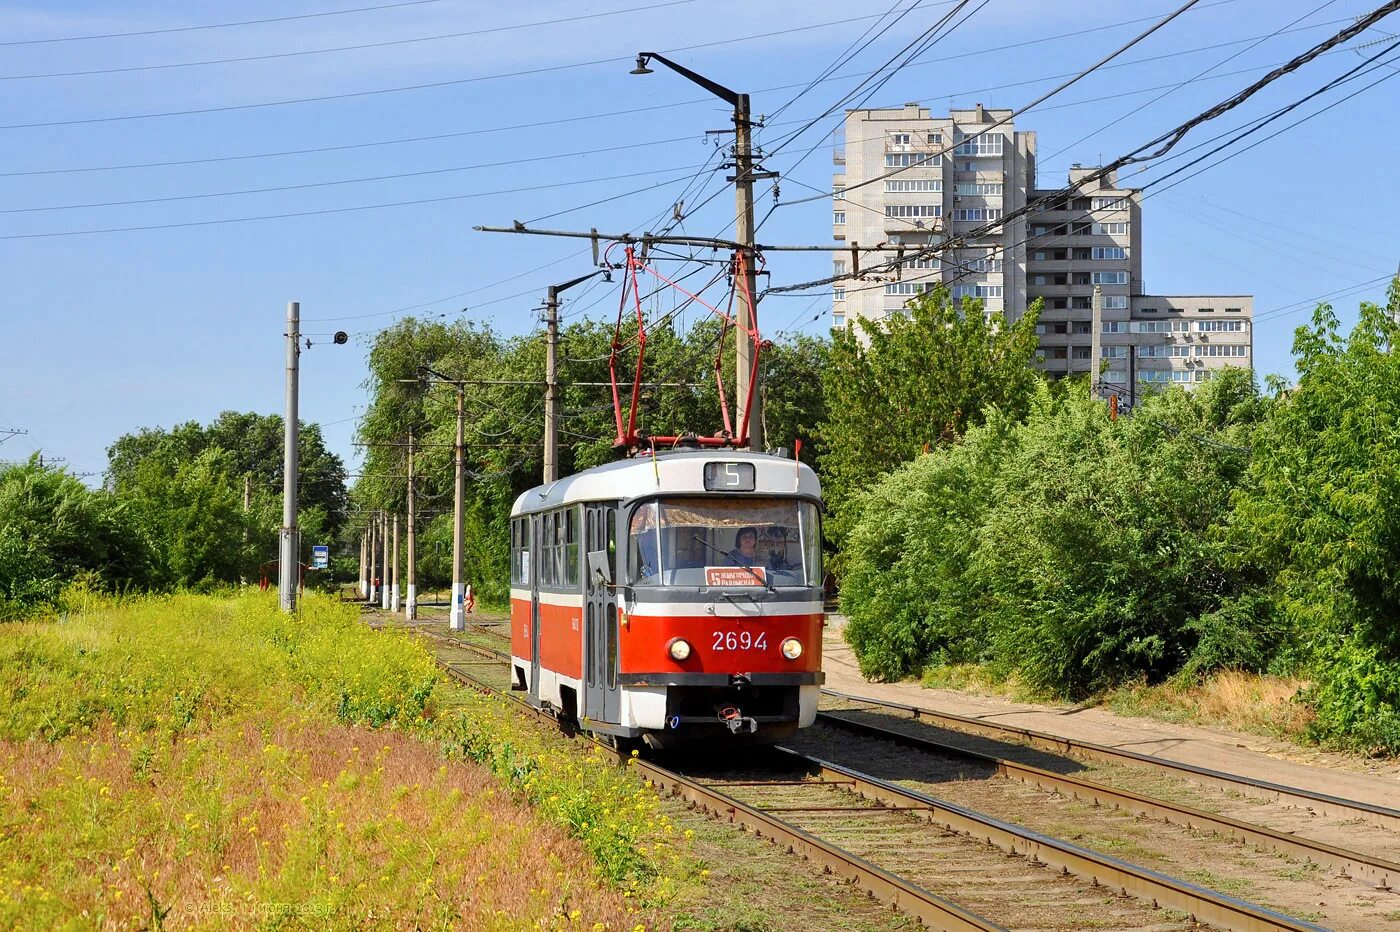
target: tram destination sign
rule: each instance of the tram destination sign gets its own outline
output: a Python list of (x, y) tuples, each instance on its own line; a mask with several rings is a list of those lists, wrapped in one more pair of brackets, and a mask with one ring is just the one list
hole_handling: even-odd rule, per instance
[(704, 487), (706, 491), (755, 491), (755, 468), (753, 463), (719, 462), (707, 462), (704, 466)]

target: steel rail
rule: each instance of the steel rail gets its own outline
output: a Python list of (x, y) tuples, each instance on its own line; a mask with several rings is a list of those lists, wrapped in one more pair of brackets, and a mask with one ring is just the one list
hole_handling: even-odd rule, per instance
[[(657, 788), (680, 798), (716, 818), (729, 820), (820, 865), (825, 870), (852, 881), (873, 896), (930, 927), (948, 932), (1003, 932), (1007, 930), (893, 874), (777, 818), (689, 778), (639, 758), (632, 758), (634, 767)], [(501, 697), (540, 720), (558, 725), (557, 719), (548, 711), (502, 691), (434, 656), (434, 661), (449, 677), (480, 692)], [(416, 626), (403, 626), (452, 647), (462, 647), (508, 660), (501, 652), (452, 639)], [(584, 737), (616, 755), (616, 749), (585, 733)]]
[(1099, 806), (1109, 806), (1190, 829), (1210, 831), (1264, 849), (1310, 861), (1385, 891), (1400, 881), (1400, 864), (1359, 852), (1149, 796), (1038, 768), (1001, 757), (897, 731), (875, 724), (853, 720), (831, 712), (819, 712), (817, 721), (830, 727), (874, 737), (928, 753), (952, 755), (993, 766), (1000, 775)]
[(886, 806), (928, 808), (928, 821), (950, 831), (990, 843), (1004, 850), (1115, 889), (1153, 905), (1189, 913), (1196, 921), (1239, 932), (1320, 932), (1323, 927), (1060, 840), (976, 812), (872, 776), (786, 748), (778, 748), (817, 771), (820, 778), (854, 782), (851, 792)]
[[(943, 801), (928, 795), (780, 746), (778, 750), (814, 769), (823, 783), (838, 784), (888, 810), (922, 813), (933, 824), (1111, 888), (1144, 901), (1190, 914), (1197, 921), (1238, 932), (1325, 932), (1322, 927)], [(683, 799), (712, 816), (734, 822), (850, 880), (880, 900), (936, 929), (999, 931), (1000, 927), (894, 874), (770, 814), (724, 794), (716, 788), (636, 757), (634, 766), (659, 789)], [(448, 675), (483, 692), (504, 696), (539, 719), (557, 724), (557, 719), (548, 711), (499, 690), (435, 657), (435, 661)], [(414, 626), (439, 642), (508, 661), (502, 652), (449, 638)], [(613, 751), (606, 743), (586, 735), (593, 742)]]
[(1326, 816), (1361, 819), (1394, 831), (1400, 831), (1400, 810), (1231, 773), (1010, 725), (988, 722), (981, 719), (827, 689), (823, 689), (823, 695), (842, 700), (909, 713), (914, 719), (928, 722), (960, 732), (1001, 739), (1011, 738), (1031, 747), (1065, 755), (1169, 772), (1192, 782), (1282, 802)]

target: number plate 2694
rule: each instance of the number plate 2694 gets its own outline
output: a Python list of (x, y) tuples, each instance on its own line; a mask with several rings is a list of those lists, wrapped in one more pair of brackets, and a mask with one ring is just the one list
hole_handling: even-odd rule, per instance
[(768, 645), (766, 632), (734, 631), (714, 631), (712, 634), (713, 640), (711, 648), (715, 652), (734, 651), (765, 650)]

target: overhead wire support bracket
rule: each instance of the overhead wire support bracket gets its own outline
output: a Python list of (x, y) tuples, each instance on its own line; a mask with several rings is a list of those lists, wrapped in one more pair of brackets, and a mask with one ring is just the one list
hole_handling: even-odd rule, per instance
[[(480, 225), (472, 227), (477, 232), (520, 234), (588, 239), (594, 241), (607, 241), (627, 245), (664, 245), (697, 246), (735, 250), (748, 248), (732, 240), (709, 237), (662, 235), (646, 233), (639, 235), (629, 233), (613, 234), (599, 233), (596, 228), (587, 232), (537, 229), (527, 227), (523, 224), (517, 224), (511, 227), (499, 227)], [(755, 244), (754, 249), (759, 252), (841, 252), (858, 250), (867, 253), (888, 251), (889, 245), (883, 242), (872, 246), (861, 247), (853, 245), (791, 245)]]

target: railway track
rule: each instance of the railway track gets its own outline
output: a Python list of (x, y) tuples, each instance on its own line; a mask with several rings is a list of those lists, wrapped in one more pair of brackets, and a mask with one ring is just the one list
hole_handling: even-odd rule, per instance
[[(1048, 792), (1176, 825), (1191, 831), (1211, 833), (1321, 867), (1380, 890), (1400, 888), (1400, 863), (1379, 855), (1345, 848), (1299, 834), (1297, 830), (1284, 830), (1037, 767), (1011, 757), (904, 732), (888, 726), (859, 720), (837, 710), (825, 710), (818, 715), (822, 724), (854, 734), (883, 739), (922, 752), (976, 762), (992, 769), (996, 774)], [(905, 715), (914, 721), (968, 734), (1015, 743), (1059, 755), (1157, 771), (1202, 786), (1280, 803), (1335, 821), (1361, 820), (1390, 831), (1400, 831), (1400, 811), (1292, 787), (1016, 727), (823, 689), (824, 697), (857, 706)], [(509, 636), (490, 623), (478, 623), (473, 627), (485, 637), (509, 642)]]
[(1338, 797), (1309, 790), (1209, 769), (1139, 753), (975, 718), (824, 689), (824, 697), (866, 708), (895, 713), (917, 721), (962, 733), (1017, 743), (1035, 749), (1070, 757), (1156, 771), (1193, 783), (1281, 803), (1331, 818), (1363, 821), (1394, 832), (1400, 832), (1400, 810)]
[[(737, 823), (817, 863), (931, 927), (955, 929), (1052, 929), (1107, 928), (1159, 930), (1197, 928), (1201, 922), (1223, 929), (1316, 929), (1320, 926), (972, 810), (826, 760), (783, 747), (773, 757), (793, 779), (775, 779), (771, 768), (738, 774), (666, 769), (650, 761), (637, 762), (654, 785), (717, 817)], [(1196, 831), (1209, 831), (1359, 875), (1378, 885), (1392, 876), (1394, 866), (1338, 849), (1319, 851), (1304, 840), (1271, 837), (1267, 830), (981, 754), (979, 764), (996, 766), (998, 772), (1042, 789), (1153, 818), (1185, 820)], [(436, 642), (474, 658), (469, 660), (438, 659), (450, 676), (475, 687), (501, 693), (509, 685), (504, 667), (509, 655), (494, 647), (416, 627)], [(967, 752), (823, 712), (822, 725), (929, 754), (972, 756)], [(490, 626), (473, 626), (472, 640), (509, 640)], [(552, 718), (515, 697), (510, 697), (531, 714)]]

